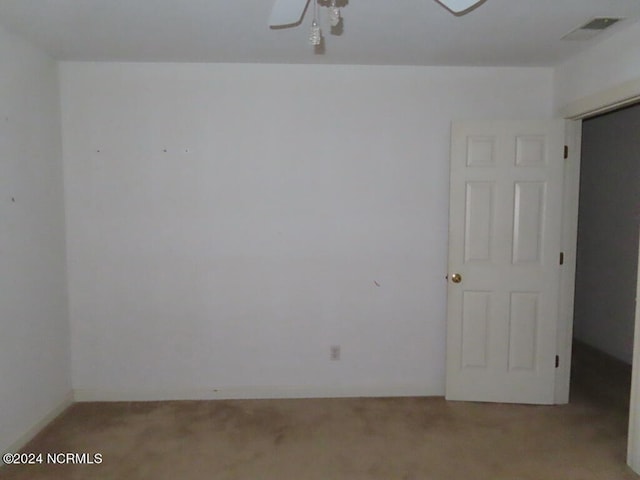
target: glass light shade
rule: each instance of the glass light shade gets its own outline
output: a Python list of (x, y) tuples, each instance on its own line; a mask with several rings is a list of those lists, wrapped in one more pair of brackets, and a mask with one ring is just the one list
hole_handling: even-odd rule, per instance
[(328, 14), (329, 22), (332, 27), (334, 27), (338, 25), (340, 21), (340, 16), (341, 16), (339, 8), (335, 6), (335, 2), (332, 2), (332, 4), (328, 9)]
[(314, 19), (312, 23), (311, 29), (309, 37), (309, 41), (313, 46), (317, 46), (321, 44), (322, 36), (321, 30), (319, 25), (317, 21)]

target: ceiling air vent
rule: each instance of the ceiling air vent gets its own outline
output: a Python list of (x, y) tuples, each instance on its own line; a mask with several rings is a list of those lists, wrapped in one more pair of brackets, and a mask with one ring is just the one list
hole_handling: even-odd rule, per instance
[(621, 20), (623, 18), (605, 17), (600, 17), (598, 18), (593, 18), (583, 25), (573, 30), (562, 38), (564, 40), (587, 40), (596, 36), (606, 29), (612, 26)]

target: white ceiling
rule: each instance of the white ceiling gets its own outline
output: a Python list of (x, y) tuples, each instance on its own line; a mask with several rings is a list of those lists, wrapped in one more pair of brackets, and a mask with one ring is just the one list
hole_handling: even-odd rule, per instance
[[(296, 63), (368, 64), (379, 65), (477, 65), (550, 66), (640, 19), (640, 0), (490, 0), (466, 15), (457, 18), (433, 0), (351, 0), (343, 10), (344, 31), (341, 36), (329, 36), (326, 16), (321, 20), (326, 39), (324, 54), (317, 54), (308, 43), (310, 10), (299, 27), (272, 31), (266, 26), (273, 0), (0, 0), (0, 25), (39, 46), (60, 60)], [(620, 16), (629, 18), (594, 39), (582, 42), (561, 40), (562, 36), (595, 16)]]

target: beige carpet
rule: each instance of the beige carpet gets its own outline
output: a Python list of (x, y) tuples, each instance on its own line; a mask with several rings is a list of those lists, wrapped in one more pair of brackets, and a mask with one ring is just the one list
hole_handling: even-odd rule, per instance
[(74, 405), (26, 448), (25, 452), (57, 452), (102, 453), (101, 465), (44, 465), (3, 467), (0, 471), (0, 478), (10, 480), (79, 479), (137, 479), (170, 480), (206, 479), (281, 480), (381, 479), (566, 480), (621, 480), (638, 478), (625, 465), (627, 411), (607, 395), (594, 396), (577, 386), (571, 405), (554, 407), (461, 403), (449, 403), (440, 398), (274, 400), (240, 401), (126, 403), (90, 403)]

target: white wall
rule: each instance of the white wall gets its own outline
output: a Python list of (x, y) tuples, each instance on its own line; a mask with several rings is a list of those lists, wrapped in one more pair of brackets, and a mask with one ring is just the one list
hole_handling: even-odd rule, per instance
[(640, 105), (583, 122), (581, 174), (574, 331), (576, 338), (630, 364), (632, 363), (635, 314), (635, 305), (640, 194), (640, 135)]
[[(438, 68), (327, 66), (62, 63), (61, 73), (74, 388), (79, 399), (203, 398), (257, 396), (444, 394), (449, 128), (453, 118), (548, 118), (552, 112), (552, 71), (548, 69)], [(329, 348), (336, 343), (342, 346), (342, 360), (329, 361)]]
[(568, 104), (629, 81), (640, 79), (640, 22), (626, 27), (581, 53), (573, 57), (556, 67), (555, 72), (555, 109), (560, 109)]
[(55, 62), (15, 37), (0, 30), (0, 453), (18, 447), (70, 399), (71, 386), (70, 375), (69, 331), (66, 292), (62, 158), (57, 66)]
[[(602, 107), (606, 104), (621, 100), (632, 92), (637, 93), (640, 77), (640, 22), (625, 26), (620, 24), (621, 30), (554, 68), (554, 111), (559, 112), (571, 104), (571, 114), (577, 114), (588, 110)], [(629, 337), (632, 326), (622, 326), (608, 339), (598, 338), (602, 330), (590, 327), (596, 324), (595, 318), (596, 312), (583, 305), (576, 305), (575, 314), (575, 334), (582, 340), (592, 344), (626, 361), (631, 360), (630, 353), (633, 339)], [(578, 271), (576, 288), (585, 289), (585, 284), (581, 285), (582, 280)], [(582, 315), (588, 315), (590, 320), (581, 320)], [(583, 156), (590, 153), (583, 149)], [(635, 262), (635, 253), (630, 252)], [(588, 255), (596, 255), (593, 250)], [(637, 225), (633, 219), (632, 227)], [(601, 188), (609, 188), (604, 184)], [(597, 315), (604, 314), (600, 310)], [(604, 91), (610, 92), (603, 96)], [(601, 173), (595, 173), (596, 178)], [(583, 298), (589, 298), (587, 293)]]

